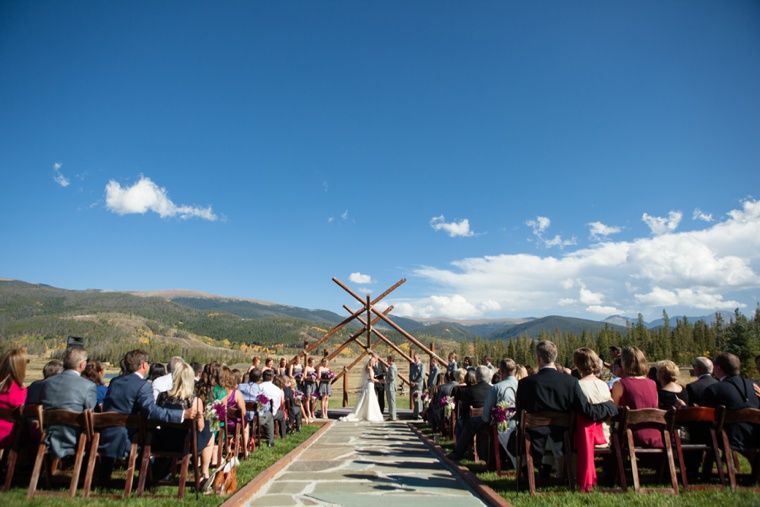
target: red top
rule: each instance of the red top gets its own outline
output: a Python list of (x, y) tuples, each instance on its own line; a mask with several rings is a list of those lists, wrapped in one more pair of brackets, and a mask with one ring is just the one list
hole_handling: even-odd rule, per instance
[[(14, 408), (24, 404), (26, 400), (27, 390), (18, 386), (15, 382), (11, 382), (11, 387), (7, 393), (0, 393), (0, 408), (6, 409), (9, 408)], [(13, 423), (6, 421), (0, 421), (0, 448), (9, 447), (13, 442), (12, 433), (13, 427)]]
[[(620, 406), (626, 406), (632, 409), (653, 408), (658, 409), (658, 397), (657, 386), (653, 380), (646, 378), (624, 378), (619, 381), (623, 388), (623, 392), (620, 402)], [(635, 445), (643, 447), (651, 447), (660, 448), (664, 446), (662, 439), (661, 428), (655, 424), (645, 423), (630, 427), (632, 431)]]

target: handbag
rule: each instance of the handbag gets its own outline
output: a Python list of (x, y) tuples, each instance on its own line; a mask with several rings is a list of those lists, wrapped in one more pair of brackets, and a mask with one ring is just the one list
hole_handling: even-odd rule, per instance
[(238, 462), (237, 458), (233, 456), (222, 460), (218, 467), (211, 473), (209, 478), (204, 483), (202, 487), (202, 492), (204, 495), (215, 494), (218, 496), (226, 496), (235, 492), (238, 488), (237, 476), (236, 471)]

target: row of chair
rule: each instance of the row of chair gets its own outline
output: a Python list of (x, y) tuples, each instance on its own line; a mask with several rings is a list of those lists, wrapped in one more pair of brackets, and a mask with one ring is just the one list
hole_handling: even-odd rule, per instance
[[(732, 491), (737, 489), (737, 452), (731, 449), (725, 429), (726, 425), (744, 422), (760, 426), (760, 409), (747, 408), (731, 411), (720, 405), (716, 409), (704, 407), (673, 408), (669, 410), (649, 409), (634, 410), (622, 406), (618, 415), (610, 421), (612, 426), (610, 447), (595, 448), (595, 456), (611, 455), (615, 469), (613, 475), (623, 491), (627, 491), (627, 483), (624, 465), (624, 456), (630, 463), (634, 489), (637, 493), (651, 491), (651, 488), (642, 488), (639, 476), (637, 458), (649, 454), (661, 457), (657, 475), (661, 481), (666, 465), (669, 472), (670, 486), (661, 490), (677, 494), (679, 490), (676, 469), (676, 460), (684, 489), (701, 489), (705, 487), (688, 484), (685, 456), (696, 454), (701, 456), (702, 478), (706, 479), (710, 474), (713, 463), (717, 464), (718, 477), (721, 487), (726, 488), (726, 474)], [(540, 426), (554, 426), (566, 428), (563, 449), (564, 456), (572, 456), (573, 432), (575, 428), (575, 415), (571, 413), (545, 412), (531, 414), (524, 411), (518, 415), (519, 421), (517, 433), (517, 471), (525, 461), (527, 467), (529, 492), (536, 493), (535, 476), (529, 429)], [(657, 425), (661, 429), (664, 448), (647, 448), (634, 445), (632, 426), (648, 423)], [(680, 428), (697, 427), (701, 425), (710, 436), (709, 442), (689, 442), (683, 440)], [(497, 475), (503, 476), (497, 430), (493, 427), (493, 451)], [(752, 481), (756, 484), (760, 471), (760, 452), (756, 452), (752, 468)], [(571, 490), (574, 486), (570, 459), (565, 459), (565, 475)], [(517, 477), (518, 492), (520, 487), (520, 473)]]

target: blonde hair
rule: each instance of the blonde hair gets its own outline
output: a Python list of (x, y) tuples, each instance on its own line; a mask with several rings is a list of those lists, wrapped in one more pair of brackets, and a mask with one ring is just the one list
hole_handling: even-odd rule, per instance
[(656, 365), (658, 376), (660, 376), (667, 381), (666, 383), (674, 382), (678, 381), (679, 369), (673, 361), (667, 360), (661, 360)]
[(528, 372), (525, 366), (521, 364), (518, 364), (514, 375), (517, 380), (519, 380), (528, 376)]
[(25, 376), (27, 360), (25, 351), (22, 349), (11, 349), (4, 354), (0, 360), (0, 393), (6, 393), (10, 391), (11, 385), (14, 382), (18, 387), (22, 389)]
[(195, 374), (193, 368), (189, 365), (185, 363), (177, 364), (172, 374), (173, 387), (168, 391), (168, 396), (184, 400), (190, 398), (195, 393)]
[(461, 384), (465, 382), (466, 375), (467, 371), (463, 368), (458, 368), (455, 373), (455, 378), (457, 382)]

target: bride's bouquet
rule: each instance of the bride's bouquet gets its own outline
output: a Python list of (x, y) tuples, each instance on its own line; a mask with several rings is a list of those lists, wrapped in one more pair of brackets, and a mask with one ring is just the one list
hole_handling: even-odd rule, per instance
[(444, 411), (445, 417), (450, 417), (452, 412), (455, 407), (455, 403), (454, 399), (449, 397), (443, 396), (440, 400), (440, 404)]
[(207, 404), (204, 416), (209, 423), (211, 431), (214, 432), (220, 430), (221, 422), (225, 420), (226, 416), (226, 404), (219, 402)]
[(503, 401), (496, 404), (491, 411), (491, 418), (497, 425), (497, 431), (500, 433), (505, 433), (508, 429), (508, 422), (515, 416), (515, 411), (514, 402), (510, 401)]

